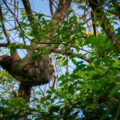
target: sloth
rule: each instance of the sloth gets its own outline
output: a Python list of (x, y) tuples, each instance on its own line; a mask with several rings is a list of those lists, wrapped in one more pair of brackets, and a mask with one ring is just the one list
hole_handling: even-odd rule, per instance
[(54, 67), (51, 60), (50, 61), (49, 55), (42, 55), (39, 61), (36, 61), (32, 60), (32, 59), (31, 55), (27, 54), (25, 58), (21, 59), (16, 52), (10, 56), (5, 55), (1, 56), (0, 57), (0, 64), (2, 67), (4, 69), (17, 80), (21, 82), (22, 82), (22, 84), (34, 86), (43, 84), (47, 83), (51, 80), (53, 79), (54, 71)]

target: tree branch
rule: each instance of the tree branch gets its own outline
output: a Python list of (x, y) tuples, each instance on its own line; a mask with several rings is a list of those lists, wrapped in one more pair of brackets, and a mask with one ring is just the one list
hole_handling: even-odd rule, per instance
[(96, 36), (96, 23), (95, 25), (94, 15), (92, 11), (91, 10), (91, 15), (93, 28), (94, 35)]
[(8, 34), (6, 30), (6, 28), (3, 21), (3, 18), (1, 4), (0, 6), (0, 18), (2, 26), (3, 31), (5, 36), (7, 40), (7, 44), (11, 43), (10, 42), (10, 39)]
[(70, 5), (72, 1), (73, 0), (60, 0), (59, 3), (58, 8), (55, 13), (53, 17), (52, 18), (52, 22), (55, 23), (60, 23), (65, 19), (66, 15), (67, 12), (70, 7)]
[(116, 0), (111, 0), (113, 4), (114, 8), (115, 6), (116, 14), (119, 18), (120, 20), (120, 3)]
[[(14, 17), (15, 17), (15, 15), (12, 11), (7, 4), (5, 0), (3, 0), (3, 1), (5, 5)], [(21, 32), (22, 30), (22, 29), (19, 22), (17, 18), (16, 19), (17, 23), (19, 25)]]
[[(4, 45), (8, 46), (7, 45), (11, 44), (10, 41), (10, 39), (5, 26), (4, 24), (2, 12), (1, 5), (0, 6), (0, 17), (2, 25), (2, 28), (5, 36), (7, 40), (7, 43), (6, 44), (2, 43), (1, 42), (2, 47)], [(11, 58), (12, 56), (13, 60), (17, 60), (20, 59), (19, 55), (18, 54), (16, 48), (14, 52), (13, 53), (11, 49), (10, 48)]]
[(49, 0), (49, 3), (51, 15), (52, 17), (54, 14), (53, 8), (53, 4), (52, 0)]
[(77, 57), (84, 60), (85, 61), (89, 63), (90, 63), (90, 59), (88, 58), (84, 55), (80, 53), (74, 53), (70, 51), (63, 50), (55, 49), (48, 48), (48, 50), (50, 50), (52, 52), (59, 53), (65, 55), (72, 56), (73, 57)]
[[(21, 31), (22, 33), (23, 31), (20, 24), (18, 19), (17, 18), (17, 17), (12, 11), (7, 4), (5, 0), (3, 0), (4, 3), (7, 8), (11, 13), (14, 17), (15, 22), (17, 22), (18, 25)], [(23, 41), (25, 45), (26, 43), (23, 37)], [(15, 7), (15, 6), (14, 5), (14, 7)], [(17, 24), (15, 24), (15, 25), (16, 25)]]
[(0, 95), (1, 98), (2, 96), (2, 95), (12, 88), (14, 87), (14, 85), (18, 82), (16, 82), (12, 84), (7, 87)]
[(106, 15), (103, 10), (101, 6), (100, 7), (97, 0), (89, 0), (90, 5), (94, 13), (94, 15), (96, 18), (100, 23), (107, 36), (111, 42), (112, 44), (119, 53), (120, 51), (120, 42), (118, 42), (117, 37), (115, 33), (114, 28), (110, 23), (109, 19), (106, 17)]
[(23, 3), (28, 17), (28, 19), (31, 15), (32, 17), (32, 11), (29, 0), (22, 0)]
[[(89, 58), (88, 58), (82, 54), (80, 53), (76, 53), (69, 51), (64, 50), (66, 49), (62, 50), (64, 49), (60, 50), (62, 49), (50, 48), (46, 48), (47, 50), (52, 52), (61, 54), (70, 56), (77, 57), (84, 60), (89, 63), (90, 63), (90, 62)], [(27, 48), (25, 47), (30, 48), (32, 47), (30, 45), (16, 44), (12, 43), (10, 44), (0, 44), (0, 46), (4, 47), (8, 47), (6, 46), (10, 45), (10, 47), (13, 47), (21, 49), (22, 48), (22, 49), (26, 49)], [(21, 46), (22, 46), (23, 47), (21, 47)], [(42, 48), (42, 47), (41, 46), (41, 48)], [(44, 48), (44, 47), (43, 46), (43, 48)], [(39, 49), (39, 48), (38, 47), (38, 49)]]

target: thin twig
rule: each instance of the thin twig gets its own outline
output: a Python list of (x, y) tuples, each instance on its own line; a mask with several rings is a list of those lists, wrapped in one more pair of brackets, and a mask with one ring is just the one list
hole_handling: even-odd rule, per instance
[(13, 83), (13, 84), (8, 86), (0, 95), (1, 98), (2, 96), (2, 95), (12, 88), (14, 87), (14, 85), (18, 82)]
[(39, 86), (39, 89), (44, 97), (46, 97), (44, 93)]
[[(4, 3), (13, 16), (15, 17), (14, 13), (12, 11), (7, 4), (5, 0), (3, 0)], [(22, 32), (22, 29), (19, 22), (17, 18), (16, 19), (17, 23), (19, 26)]]
[(14, 22), (16, 28), (16, 0), (14, 0), (14, 13), (15, 17), (14, 15)]
[(2, 25), (2, 28), (5, 36), (7, 40), (8, 45), (10, 43), (10, 39), (5, 26), (4, 23), (3, 18), (1, 4), (0, 6), (0, 17)]
[[(7, 4), (5, 0), (3, 0), (4, 3), (7, 8), (15, 18), (18, 25), (21, 31), (22, 32), (23, 32), (22, 28), (17, 18), (17, 17), (12, 11)], [(25, 40), (23, 39), (24, 44), (26, 44)]]

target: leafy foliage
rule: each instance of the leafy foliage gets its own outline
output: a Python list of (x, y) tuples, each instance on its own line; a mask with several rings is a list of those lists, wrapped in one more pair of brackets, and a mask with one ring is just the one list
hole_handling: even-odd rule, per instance
[[(61, 52), (61, 55), (56, 55), (57, 62), (57, 66), (65, 72), (59, 75), (57, 80), (58, 86), (55, 90), (53, 87), (49, 87), (45, 95), (39, 91), (35, 92), (36, 97), (31, 99), (31, 107), (29, 107), (22, 98), (11, 98), (8, 94), (8, 99), (0, 97), (0, 116), (8, 120), (13, 118), (16, 119), (21, 117), (25, 114), (32, 116), (32, 119), (39, 120), (57, 120), (61, 119), (66, 120), (111, 120), (115, 119), (116, 120), (120, 117), (120, 58), (119, 54), (114, 47), (108, 37), (102, 29), (100, 29), (96, 36), (92, 34), (88, 35), (87, 33), (87, 29), (83, 23), (84, 22), (78, 22), (77, 17), (70, 14), (68, 14), (67, 19), (60, 24), (56, 24), (56, 28), (54, 30), (54, 24), (50, 20), (46, 20), (42, 14), (35, 14), (31, 19), (32, 23), (27, 23), (23, 21), (20, 22), (21, 27), (23, 27), (24, 31), (19, 33), (19, 37), (22, 38), (25, 36), (33, 38), (31, 44), (34, 42), (38, 43), (42, 42), (48, 38), (48, 33), (51, 33), (50, 42), (52, 42), (48, 44), (48, 48), (56, 49), (57, 48), (62, 51), (65, 50), (65, 53), (72, 52), (74, 54), (66, 54), (66, 55)], [(39, 60), (41, 53), (48, 54), (52, 51), (43, 47), (38, 49), (38, 52), (32, 53), (35, 59)], [(11, 83), (16, 81), (3, 70), (0, 73), (1, 74), (0, 78), (2, 79), (4, 74), (6, 74), (8, 81), (2, 83), (1, 81), (2, 87), (9, 82)], [(85, 4), (88, 5), (88, 2), (75, 0), (73, 2), (79, 4), (79, 9), (81, 4)], [(118, 42), (120, 39), (120, 27), (115, 30), (117, 36)], [(73, 69), (70, 72), (65, 69), (70, 63)], [(26, 15), (24, 10), (21, 10), (22, 19), (26, 19)], [(81, 59), (86, 56), (90, 61), (89, 63)], [(111, 13), (107, 14), (109, 19), (112, 17)], [(36, 30), (31, 29), (31, 26), (37, 27)], [(102, 0), (101, 5), (105, 4)], [(109, 10), (114, 11), (113, 7)], [(115, 19), (110, 21), (114, 23)], [(22, 44), (20, 48), (23, 48)], [(88, 36), (85, 38), (86, 34)], [(18, 91), (16, 89), (16, 94)], [(0, 39), (2, 39), (1, 35)]]

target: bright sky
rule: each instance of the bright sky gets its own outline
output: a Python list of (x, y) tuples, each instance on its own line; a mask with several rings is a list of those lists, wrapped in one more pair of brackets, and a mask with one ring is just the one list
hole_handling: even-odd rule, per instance
[[(32, 10), (40, 13), (45, 13), (43, 14), (49, 15), (50, 14), (49, 9), (49, 0), (29, 0), (31, 5)], [(24, 8), (23, 7), (22, 0), (18, 0), (20, 1), (20, 7)], [(7, 0), (10, 1), (12, 0)]]
[[(50, 15), (49, 6), (49, 0), (29, 0), (30, 2), (30, 3), (32, 10), (38, 13), (42, 13), (46, 15)], [(7, 29), (11, 29), (11, 25), (13, 27), (14, 26), (14, 22), (10, 21), (8, 20), (10, 19), (5, 18), (10, 22), (5, 25), (7, 28)], [(17, 50), (19, 51), (19, 55), (22, 57), (24, 57), (26, 53), (26, 52), (22, 50)], [(11, 34), (11, 40), (15, 40), (14, 39), (18, 41), (22, 41), (17, 39), (19, 39), (17, 36), (16, 38), (14, 34)], [(19, 1), (19, 8), (24, 8), (22, 1), (23, 0), (17, 0), (15, 1)], [(0, 53), (0, 55), (5, 53), (4, 48)], [(7, 0), (7, 3), (11, 3), (11, 1), (14, 2), (14, 0)], [(0, 42), (3, 42), (4, 41), (5, 43), (6, 39), (7, 38), (3, 39), (4, 40)], [(9, 7), (12, 8), (12, 5), (8, 4)], [(9, 16), (10, 15), (12, 14), (7, 14), (5, 17)], [(3, 9), (4, 11), (4, 8)], [(19, 14), (20, 16), (20, 13)]]
[(31, 5), (32, 9), (38, 12), (43, 13), (47, 15), (50, 15), (49, 8), (49, 0), (30, 0)]

